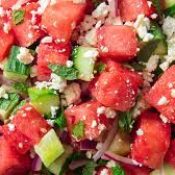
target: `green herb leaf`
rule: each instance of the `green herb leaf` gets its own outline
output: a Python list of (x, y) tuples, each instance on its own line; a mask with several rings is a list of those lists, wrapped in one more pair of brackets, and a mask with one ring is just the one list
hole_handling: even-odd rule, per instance
[(100, 73), (104, 71), (106, 67), (106, 66), (107, 65), (102, 62), (98, 62), (95, 66), (95, 71), (96, 69), (97, 73)]
[(115, 167), (112, 167), (112, 174), (115, 175), (125, 175), (125, 173), (123, 169), (122, 169), (120, 165), (116, 165)]
[(13, 88), (19, 92), (20, 93), (22, 93), (27, 94), (28, 93), (27, 90), (28, 92), (28, 87), (26, 83), (18, 82), (17, 82), (13, 84)]
[(157, 13), (158, 13), (159, 17), (162, 17), (163, 14), (162, 11), (161, 3), (159, 2), (162, 0), (152, 0), (153, 5), (156, 9)]
[(57, 117), (54, 122), (59, 128), (63, 128), (66, 127), (66, 119), (64, 115), (64, 110), (60, 110), (57, 116)]
[(82, 175), (92, 175), (96, 167), (96, 163), (93, 161), (89, 161), (84, 167), (82, 171)]
[(73, 136), (77, 138), (78, 139), (82, 138), (84, 135), (84, 123), (81, 121), (78, 122), (78, 123), (74, 125), (72, 132)]
[(156, 40), (152, 40), (146, 43), (141, 49), (137, 56), (137, 60), (141, 62), (147, 62), (151, 56), (154, 52), (158, 45), (160, 41), (159, 39), (154, 39)]
[(78, 72), (79, 74), (78, 70), (73, 67), (69, 67), (57, 65), (50, 65), (49, 67), (52, 71), (54, 73), (58, 75), (67, 80), (74, 80), (78, 78)]
[(14, 24), (17, 25), (23, 22), (24, 21), (25, 11), (23, 10), (14, 10), (12, 13), (12, 19)]
[(135, 122), (132, 118), (131, 112), (125, 112), (121, 114), (119, 121), (119, 128), (123, 131), (127, 132), (131, 132), (133, 127), (134, 122)]

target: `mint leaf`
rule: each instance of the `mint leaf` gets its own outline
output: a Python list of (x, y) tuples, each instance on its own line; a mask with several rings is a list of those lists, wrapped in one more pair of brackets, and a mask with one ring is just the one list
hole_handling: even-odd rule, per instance
[(14, 10), (12, 13), (12, 19), (14, 24), (17, 25), (23, 22), (24, 21), (25, 11), (23, 10)]
[(96, 69), (97, 73), (100, 73), (104, 71), (106, 67), (106, 66), (107, 65), (102, 62), (98, 62), (95, 67), (95, 71)]
[(119, 128), (123, 131), (127, 132), (131, 132), (133, 127), (134, 122), (135, 122), (132, 118), (131, 112), (125, 112), (121, 114), (119, 121)]
[(22, 93), (27, 94), (28, 93), (27, 90), (28, 92), (28, 87), (26, 83), (18, 82), (17, 82), (13, 84), (13, 88), (19, 92), (20, 93)]
[(91, 161), (89, 161), (85, 166), (82, 171), (82, 175), (93, 175), (93, 173), (96, 167), (97, 166), (95, 162)]
[(64, 115), (64, 110), (60, 110), (57, 116), (57, 117), (54, 122), (59, 128), (63, 128), (66, 127), (66, 119)]
[(81, 121), (78, 122), (78, 123), (74, 125), (72, 132), (73, 136), (77, 138), (78, 139), (82, 138), (84, 135), (84, 123)]
[(78, 78), (78, 72), (79, 74), (78, 70), (73, 67), (69, 67), (57, 65), (50, 65), (49, 68), (51, 69), (53, 73), (57, 74), (57, 75), (62, 77), (63, 78), (67, 80), (74, 80)]
[(116, 165), (115, 167), (112, 167), (112, 174), (115, 175), (125, 175), (125, 173), (123, 169), (122, 169), (120, 165)]

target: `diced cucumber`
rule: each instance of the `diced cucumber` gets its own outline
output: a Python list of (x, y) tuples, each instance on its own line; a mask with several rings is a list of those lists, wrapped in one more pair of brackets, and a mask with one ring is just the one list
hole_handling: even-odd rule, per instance
[(168, 16), (174, 16), (175, 14), (175, 1), (173, 0), (163, 0), (162, 3), (163, 3), (163, 7), (165, 11), (165, 15)]
[(130, 137), (127, 133), (121, 131), (117, 133), (112, 142), (108, 150), (116, 154), (122, 155), (123, 156), (127, 155), (130, 151), (130, 146), (131, 142)]
[(94, 76), (93, 77), (95, 63), (96, 61), (97, 55), (98, 57), (98, 52), (96, 48), (90, 47), (78, 46), (80, 47), (76, 47), (73, 52), (73, 55), (72, 55), (75, 68), (79, 71), (79, 79), (86, 81), (91, 81), (91, 80)]
[(53, 173), (55, 175), (59, 175), (62, 169), (64, 164), (68, 157), (72, 154), (73, 150), (70, 146), (64, 146), (65, 151), (64, 154), (63, 154), (56, 160), (48, 167), (49, 171)]
[(6, 64), (5, 63), (4, 71), (3, 73), (6, 78), (11, 80), (19, 82), (23, 82), (27, 79), (29, 75), (30, 69), (29, 65), (26, 65), (20, 62), (17, 58), (17, 56), (20, 52), (20, 47), (15, 46), (14, 45), (11, 49), (9, 57)]
[[(163, 165), (163, 170), (165, 174), (166, 175), (175, 175), (175, 168), (170, 165), (166, 164)], [(161, 170), (158, 169), (153, 171), (149, 174), (152, 175), (160, 175), (161, 174)]]
[(166, 55), (167, 53), (167, 46), (166, 37), (163, 32), (162, 30), (157, 23), (153, 22), (151, 24), (150, 32), (154, 35), (154, 39), (152, 40), (159, 40), (159, 42), (156, 49), (154, 50), (154, 54), (161, 55)]
[(45, 89), (47, 88), (40, 89), (36, 87), (32, 87), (28, 89), (29, 98), (30, 98), (32, 104), (39, 112), (43, 114), (47, 114), (47, 115), (51, 113), (51, 107), (58, 107), (60, 102), (59, 101), (59, 97), (58, 95), (54, 90), (50, 89)]
[(8, 95), (8, 99), (2, 98), (0, 100), (0, 117), (2, 121), (3, 119), (3, 121), (8, 118), (10, 114), (14, 108), (18, 103), (20, 99), (19, 95), (18, 95), (14, 93), (9, 93)]
[(59, 157), (63, 154), (64, 150), (64, 148), (61, 143), (54, 130), (52, 129), (41, 139), (40, 143), (34, 146), (35, 152), (38, 154), (42, 161), (45, 166), (48, 167)]
[(19, 101), (21, 102), (13, 109), (12, 114), (13, 115), (15, 115), (18, 110), (28, 102), (25, 100), (21, 100), (23, 101)]

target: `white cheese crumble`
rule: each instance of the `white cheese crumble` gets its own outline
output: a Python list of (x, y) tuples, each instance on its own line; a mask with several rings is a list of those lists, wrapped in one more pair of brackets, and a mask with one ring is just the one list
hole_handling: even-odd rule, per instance
[(18, 145), (18, 147), (22, 149), (23, 147), (23, 143), (20, 142)]
[(28, 64), (32, 63), (33, 59), (34, 61), (34, 56), (31, 54), (29, 49), (22, 47), (18, 50), (20, 51), (18, 55), (17, 54), (17, 59), (22, 63), (27, 65)]
[(102, 3), (98, 6), (97, 7), (92, 13), (92, 15), (93, 17), (98, 19), (103, 18), (107, 16), (109, 12), (109, 6), (104, 2)]
[(115, 167), (116, 166), (116, 162), (112, 160), (111, 160), (107, 162), (106, 167), (111, 168)]
[(106, 127), (104, 124), (98, 124), (98, 129), (100, 134), (104, 129), (105, 131)]
[(159, 100), (157, 104), (158, 106), (159, 104), (159, 106), (168, 104), (168, 101), (166, 97), (164, 96), (162, 96)]
[(10, 23), (4, 23), (3, 26), (3, 30), (5, 33), (9, 33), (10, 29), (11, 31), (11, 27)]
[(7, 124), (9, 131), (15, 131), (15, 125), (10, 123), (8, 124)]
[(48, 36), (44, 37), (41, 41), (41, 43), (45, 44), (46, 43), (52, 43), (53, 42), (53, 38), (51, 36)]
[(0, 87), (0, 98), (8, 99), (8, 94), (7, 94), (5, 89), (2, 87)]
[(155, 71), (158, 66), (159, 61), (160, 57), (159, 55), (152, 55), (149, 59), (147, 63), (146, 64), (146, 69), (148, 72), (152, 72)]
[(160, 117), (163, 122), (164, 123), (168, 123), (169, 122), (167, 118), (168, 117), (163, 116), (165, 115), (160, 114)]
[(136, 132), (136, 133), (138, 136), (142, 136), (144, 133), (142, 129), (138, 129)]
[(97, 121), (95, 120), (93, 120), (91, 126), (91, 128), (95, 128), (97, 125)]
[(150, 33), (148, 32), (150, 28), (150, 22), (149, 18), (145, 17), (144, 14), (139, 15), (137, 16), (137, 20), (135, 22), (133, 26), (134, 26), (136, 30), (139, 37), (145, 42), (147, 42), (153, 39), (154, 36)]
[(73, 65), (73, 61), (69, 60), (66, 61), (66, 66), (68, 67), (72, 67)]
[(86, 51), (84, 54), (85, 57), (88, 58), (96, 58), (98, 56), (99, 52), (95, 49), (91, 50), (93, 49)]
[(51, 117), (54, 118), (56, 117), (57, 111), (59, 108), (58, 106), (51, 106)]
[(98, 107), (97, 110), (97, 114), (98, 116), (102, 114), (104, 114), (104, 113), (106, 109), (106, 107), (102, 106), (100, 107)]
[(171, 97), (174, 98), (175, 98), (175, 89), (171, 89)]
[(109, 173), (107, 168), (104, 168), (100, 173), (100, 175), (108, 175)]
[(4, 11), (3, 7), (0, 7), (0, 17), (4, 17), (5, 13), (5, 9)]
[(111, 119), (115, 118), (117, 113), (116, 112), (116, 111), (108, 107), (107, 109), (106, 107), (105, 114), (107, 118), (111, 118)]
[(91, 151), (87, 151), (86, 153), (86, 157), (89, 159), (91, 159), (93, 155), (93, 152)]

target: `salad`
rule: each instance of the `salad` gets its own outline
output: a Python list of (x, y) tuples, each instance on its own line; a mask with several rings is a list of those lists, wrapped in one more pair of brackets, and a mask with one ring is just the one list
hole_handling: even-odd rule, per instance
[(175, 0), (169, 0), (0, 0), (0, 7), (0, 120), (0, 175), (175, 175), (175, 60)]

